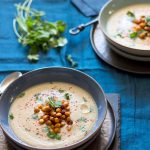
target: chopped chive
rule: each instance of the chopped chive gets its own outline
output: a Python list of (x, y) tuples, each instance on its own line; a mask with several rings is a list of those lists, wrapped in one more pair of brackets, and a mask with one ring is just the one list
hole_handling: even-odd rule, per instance
[(9, 114), (9, 119), (12, 120), (14, 119), (14, 115), (12, 114), (13, 113)]

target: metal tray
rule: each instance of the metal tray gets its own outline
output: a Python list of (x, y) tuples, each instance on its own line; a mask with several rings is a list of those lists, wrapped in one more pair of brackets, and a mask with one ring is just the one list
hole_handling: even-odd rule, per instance
[(104, 61), (110, 65), (114, 67), (123, 71), (126, 71), (131, 73), (142, 74), (150, 74), (150, 62), (142, 62), (129, 59), (122, 56), (113, 51), (108, 45), (104, 37), (98, 24), (97, 22), (96, 24), (94, 24), (91, 30), (90, 37), (92, 46), (97, 55)]
[[(114, 111), (110, 103), (108, 101), (108, 108), (107, 112), (106, 117), (102, 125), (102, 128), (101, 129), (94, 138), (83, 145), (75, 149), (76, 150), (107, 150), (109, 148), (113, 141), (115, 135), (116, 127), (116, 119)], [(7, 150), (24, 150), (26, 149), (22, 148), (14, 143), (10, 138), (6, 137), (8, 142), (8, 146)]]

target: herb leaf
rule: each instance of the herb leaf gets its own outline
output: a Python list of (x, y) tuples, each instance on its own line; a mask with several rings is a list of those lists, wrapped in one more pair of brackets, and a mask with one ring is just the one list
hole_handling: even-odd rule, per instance
[(62, 21), (53, 22), (49, 22), (43, 19), (42, 16), (46, 15), (45, 14), (44, 12), (33, 9), (30, 6), (32, 2), (32, 0), (25, 0), (24, 3), (15, 5), (17, 10), (17, 14), (15, 18), (13, 20), (13, 25), (14, 31), (17, 37), (18, 37), (18, 41), (23, 45), (29, 47), (29, 52), (27, 57), (29, 61), (33, 62), (37, 62), (39, 59), (39, 53), (40, 51), (45, 53), (51, 48), (63, 47), (64, 46), (67, 44), (67, 39), (62, 36), (62, 33), (64, 33), (66, 28), (66, 24)]
[(83, 117), (80, 118), (76, 121), (81, 122), (87, 122), (87, 118)]
[(150, 16), (148, 17), (146, 17), (145, 20), (146, 21), (148, 26), (150, 26)]
[(83, 98), (83, 101), (86, 102), (87, 102), (87, 100), (84, 96)]
[(50, 130), (47, 134), (48, 137), (54, 139), (61, 140), (61, 135), (57, 134), (53, 132), (50, 132)]
[(135, 18), (135, 14), (133, 12), (129, 11), (128, 10), (127, 15), (130, 17)]
[(54, 98), (52, 97), (49, 98), (49, 104), (52, 106), (50, 107), (57, 108), (62, 106), (62, 102), (60, 101), (54, 101)]
[(134, 32), (130, 34), (130, 38), (133, 39), (137, 38), (138, 36), (138, 32)]
[(42, 131), (48, 133), (49, 131), (49, 127), (47, 126), (45, 126)]
[(18, 98), (20, 98), (24, 96), (25, 94), (25, 92), (20, 93), (17, 97)]
[(60, 89), (58, 90), (60, 93), (64, 93), (66, 91), (61, 89)]
[(32, 119), (37, 120), (39, 119), (38, 114), (33, 114), (32, 117)]
[(13, 120), (14, 119), (14, 115), (12, 114), (13, 113), (9, 114), (9, 119)]
[(68, 54), (66, 58), (67, 60), (71, 65), (72, 68), (73, 66), (73, 68), (78, 66), (78, 63), (77, 62), (73, 60), (72, 56), (69, 54), (69, 56)]
[(65, 93), (64, 97), (68, 100), (70, 100), (70, 96), (72, 96), (68, 93)]

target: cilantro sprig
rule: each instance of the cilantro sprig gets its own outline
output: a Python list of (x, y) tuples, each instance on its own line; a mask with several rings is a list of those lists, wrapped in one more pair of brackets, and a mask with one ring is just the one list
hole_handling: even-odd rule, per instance
[(53, 97), (49, 97), (49, 105), (54, 108), (57, 108), (62, 106), (62, 102), (60, 101), (55, 101)]
[(68, 93), (65, 93), (64, 96), (67, 100), (70, 100), (70, 96), (72, 96)]
[(53, 132), (49, 131), (47, 134), (48, 137), (54, 139), (61, 140), (61, 135), (57, 134)]
[(39, 59), (39, 52), (41, 51), (45, 53), (51, 48), (56, 48), (65, 46), (67, 43), (67, 39), (62, 36), (66, 28), (66, 24), (62, 21), (52, 22), (47, 21), (42, 18), (45, 14), (43, 11), (39, 11), (31, 8), (30, 5), (31, 7), (32, 0), (25, 0), (24, 3), (21, 4), (21, 3), (15, 5), (17, 10), (17, 14), (15, 18), (13, 20), (13, 25), (14, 31), (17, 37), (18, 37), (18, 41), (23, 45), (28, 47), (29, 48), (28, 57), (27, 55), (28, 60), (33, 61), (38, 61)]
[(70, 54), (66, 56), (66, 60), (72, 65), (70, 66), (74, 68), (77, 67), (78, 65), (79, 64), (75, 61), (74, 61), (71, 54)]

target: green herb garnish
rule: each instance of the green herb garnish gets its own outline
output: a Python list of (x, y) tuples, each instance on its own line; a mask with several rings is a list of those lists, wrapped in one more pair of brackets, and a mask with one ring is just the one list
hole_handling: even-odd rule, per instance
[(80, 118), (76, 121), (81, 122), (87, 122), (87, 118), (83, 117)]
[(36, 99), (37, 101), (39, 98), (40, 93), (35, 94), (34, 96)]
[(119, 38), (124, 38), (121, 33), (119, 33), (115, 36), (121, 37)]
[(32, 119), (37, 120), (39, 119), (38, 114), (33, 114), (32, 117)]
[(50, 130), (47, 134), (48, 137), (54, 139), (61, 140), (61, 135), (57, 134), (53, 132), (50, 132)]
[(32, 0), (25, 0), (24, 3), (21, 4), (21, 3), (15, 5), (17, 10), (17, 14), (13, 21), (13, 25), (14, 31), (17, 37), (18, 37), (18, 41), (23, 45), (29, 47), (29, 52), (28, 57), (27, 57), (29, 61), (34, 61), (34, 62), (39, 60), (39, 52), (41, 51), (45, 53), (51, 48), (55, 48), (62, 47), (67, 44), (67, 39), (63, 37), (62, 36), (62, 32), (63, 34), (66, 28), (66, 24), (62, 21), (53, 22), (49, 22), (45, 20), (42, 17), (46, 14), (42, 11), (39, 11), (31, 8), (30, 5), (31, 7)]
[(130, 34), (130, 38), (133, 39), (137, 38), (138, 36), (138, 32), (134, 32)]
[(55, 101), (53, 97), (50, 97), (49, 99), (49, 103), (51, 107), (56, 108), (57, 108), (62, 106), (62, 102), (60, 101)]
[(68, 100), (70, 100), (70, 96), (72, 96), (68, 93), (65, 93), (64, 97)]
[(17, 97), (18, 98), (20, 98), (24, 96), (25, 94), (25, 92), (20, 93)]
[(60, 93), (64, 93), (66, 91), (61, 89), (60, 89), (58, 90)]
[(130, 17), (135, 18), (135, 14), (133, 12), (129, 11), (128, 10), (127, 15)]
[(83, 98), (83, 101), (86, 102), (87, 102), (87, 100), (84, 96)]
[(80, 130), (83, 132), (86, 132), (86, 128), (84, 126), (80, 126)]
[(69, 56), (68, 54), (66, 58), (67, 60), (71, 65), (72, 68), (73, 66), (73, 68), (78, 66), (78, 63), (77, 62), (73, 60), (72, 56), (69, 54)]
[(14, 119), (14, 115), (12, 114), (13, 113), (9, 114), (9, 119), (12, 120)]
[(49, 127), (47, 126), (45, 126), (42, 131), (48, 133), (49, 131)]
[(94, 109), (90, 107), (90, 113), (93, 112)]
[(148, 17), (146, 17), (145, 20), (146, 21), (148, 26), (150, 26), (150, 16)]

